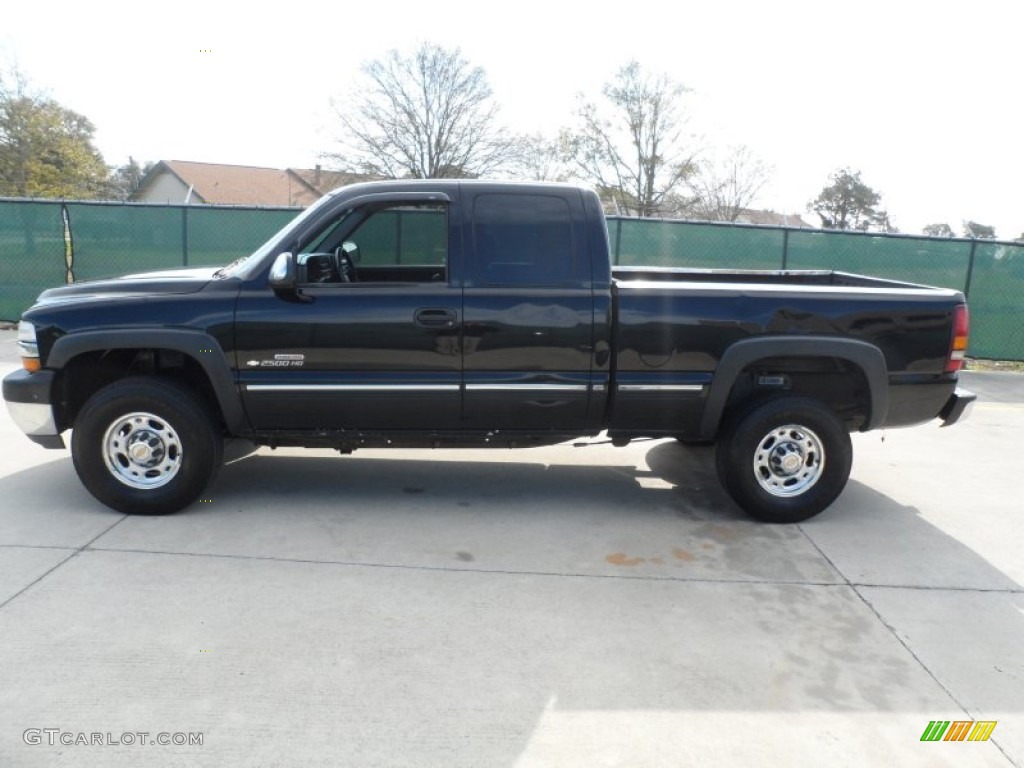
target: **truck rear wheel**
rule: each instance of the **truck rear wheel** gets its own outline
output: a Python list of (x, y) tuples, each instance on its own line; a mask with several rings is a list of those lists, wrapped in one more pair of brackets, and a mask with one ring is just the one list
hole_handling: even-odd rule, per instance
[(130, 514), (165, 514), (177, 511), (194, 501), (208, 485), (221, 463), (223, 442), (204, 403), (194, 394), (172, 382), (154, 377), (134, 377), (115, 382), (96, 392), (85, 404), (75, 420), (71, 443), (74, 466), (83, 484), (95, 498), (113, 509)]
[(756, 519), (774, 523), (794, 523), (808, 519), (828, 507), (844, 489), (849, 477), (852, 461), (852, 446), (848, 432), (832, 411), (816, 400), (800, 397), (781, 397), (761, 402), (727, 421), (716, 447), (716, 468), (722, 485), (742, 509)]

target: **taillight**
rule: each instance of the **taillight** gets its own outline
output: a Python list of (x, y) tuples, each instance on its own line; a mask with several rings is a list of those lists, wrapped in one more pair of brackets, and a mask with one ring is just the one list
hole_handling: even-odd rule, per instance
[(953, 318), (953, 329), (950, 350), (944, 372), (957, 372), (962, 367), (968, 343), (969, 329), (969, 312), (965, 303), (955, 306)]

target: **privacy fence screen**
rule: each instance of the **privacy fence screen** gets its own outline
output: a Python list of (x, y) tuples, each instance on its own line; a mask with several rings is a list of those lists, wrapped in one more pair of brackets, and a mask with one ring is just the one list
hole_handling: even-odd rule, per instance
[(298, 214), (299, 209), (288, 209), (136, 204), (0, 200), (0, 320), (16, 320), (44, 288), (66, 283), (157, 269), (222, 265), (251, 252)]
[[(614, 263), (620, 265), (731, 269), (817, 269), (840, 270), (962, 290), (969, 296), (972, 315), (971, 356), (1024, 361), (1024, 244), (999, 241), (856, 233), (714, 223), (609, 217), (608, 225)], [(252, 251), (295, 216), (299, 209), (10, 200), (0, 200), (0, 319), (16, 320), (43, 288), (64, 283), (162, 268), (221, 265)], [(418, 228), (437, 225), (432, 217), (396, 213), (395, 232), (375, 236), (374, 262), (416, 263), (422, 258)]]

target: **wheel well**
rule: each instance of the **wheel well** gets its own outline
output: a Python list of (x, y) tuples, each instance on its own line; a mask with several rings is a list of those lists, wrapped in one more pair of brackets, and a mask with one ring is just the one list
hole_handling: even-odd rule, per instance
[(100, 389), (116, 380), (135, 375), (153, 375), (172, 380), (196, 393), (223, 424), (223, 416), (213, 387), (206, 373), (197, 360), (177, 350), (150, 348), (146, 349), (112, 349), (84, 352), (69, 360), (57, 377), (56, 390), (58, 394), (56, 411), (59, 429), (70, 428), (85, 402)]
[(866, 375), (859, 365), (843, 358), (813, 356), (815, 357), (773, 357), (760, 359), (746, 366), (736, 378), (726, 402), (723, 418), (748, 406), (752, 401), (766, 398), (778, 393), (802, 395), (818, 400), (828, 406), (846, 426), (848, 431), (857, 431), (867, 422), (871, 408), (871, 394)]

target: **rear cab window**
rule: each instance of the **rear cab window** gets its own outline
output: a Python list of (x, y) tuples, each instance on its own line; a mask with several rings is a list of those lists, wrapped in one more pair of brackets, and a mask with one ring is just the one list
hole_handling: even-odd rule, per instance
[(473, 201), (471, 234), (474, 253), (474, 283), (483, 286), (570, 286), (578, 284), (585, 277), (581, 255), (580, 238), (569, 199), (559, 195), (535, 193), (481, 193)]

